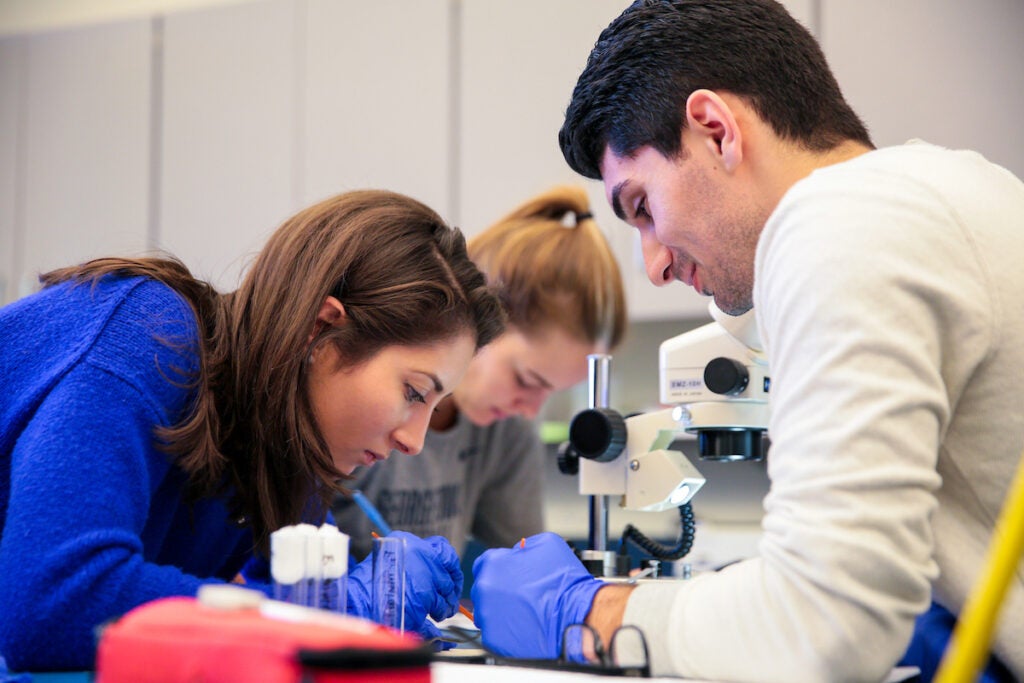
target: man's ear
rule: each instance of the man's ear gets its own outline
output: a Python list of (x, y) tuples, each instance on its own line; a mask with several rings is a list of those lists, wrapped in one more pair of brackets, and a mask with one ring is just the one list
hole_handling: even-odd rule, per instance
[(315, 319), (313, 328), (308, 339), (310, 344), (324, 327), (329, 326), (333, 327), (346, 320), (346, 314), (343, 304), (336, 298), (332, 296), (327, 296), (322, 303)]
[(706, 89), (699, 89), (690, 94), (687, 100), (686, 107), (687, 125), (708, 148), (711, 153), (720, 158), (725, 169), (731, 172), (739, 165), (743, 158), (742, 132), (731, 108), (717, 93)]

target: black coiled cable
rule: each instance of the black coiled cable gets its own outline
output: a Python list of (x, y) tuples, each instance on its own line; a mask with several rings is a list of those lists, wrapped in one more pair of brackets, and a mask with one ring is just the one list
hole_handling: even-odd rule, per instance
[(678, 507), (680, 513), (681, 527), (679, 539), (675, 546), (667, 546), (651, 539), (631, 524), (627, 524), (623, 532), (620, 544), (620, 553), (624, 553), (627, 541), (631, 542), (648, 553), (656, 559), (667, 561), (677, 560), (687, 555), (691, 550), (695, 533), (695, 519), (690, 502)]

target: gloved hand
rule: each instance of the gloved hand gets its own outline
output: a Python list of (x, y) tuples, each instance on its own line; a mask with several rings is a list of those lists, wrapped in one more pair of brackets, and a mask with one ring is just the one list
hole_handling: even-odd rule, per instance
[[(557, 658), (561, 651), (563, 632), (568, 625), (584, 623), (597, 591), (604, 583), (590, 575), (563, 538), (549, 531), (525, 539), (525, 544), (516, 543), (511, 549), (494, 549), (486, 551), (474, 562), (474, 582), (471, 594), (474, 607), (474, 622), (480, 628), (483, 642), (490, 649), (507, 657)], [(579, 653), (573, 653), (573, 659), (579, 658)]]
[[(916, 666), (921, 670), (921, 680), (931, 681), (937, 673), (958, 620), (951, 612), (941, 605), (933, 601), (929, 610), (917, 617), (912, 638), (907, 650), (898, 665), (903, 666)], [(1010, 683), (1016, 680), (1006, 667), (995, 655), (991, 655), (975, 680), (981, 683)]]
[[(457, 553), (447, 540), (439, 536), (422, 539), (408, 532), (394, 531), (388, 536), (406, 539), (405, 570), (406, 575), (404, 609), (406, 630), (415, 632), (427, 639), (439, 637), (440, 633), (436, 627), (426, 619), (428, 615), (439, 621), (452, 616), (457, 611), (463, 585), (463, 577)], [(348, 583), (348, 613), (372, 620), (372, 555), (366, 558), (350, 572)]]

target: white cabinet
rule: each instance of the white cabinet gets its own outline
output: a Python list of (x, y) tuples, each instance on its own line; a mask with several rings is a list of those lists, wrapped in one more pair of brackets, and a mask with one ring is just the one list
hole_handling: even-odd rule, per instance
[(16, 183), (18, 215), (15, 225), (19, 280), (15, 296), (35, 290), (37, 273), (93, 257), (117, 253), (138, 253), (146, 248), (150, 223), (149, 206), (151, 33), (149, 20), (139, 20), (28, 37), (22, 86), (18, 106), (24, 107), (19, 130)]
[(163, 147), (161, 164), (161, 246), (182, 258), (196, 274), (212, 280), (223, 290), (234, 289), (244, 268), (281, 221), (306, 205), (345, 190), (378, 186), (410, 194), (443, 212), (448, 199), (450, 135), (449, 17), (445, 0), (412, 3), (323, 0), (271, 0), (167, 16), (163, 32)]
[(235, 289), (241, 272), (277, 225), (298, 208), (295, 163), (300, 133), (298, 95), (300, 33), (297, 6), (288, 0), (273, 0), (170, 15), (163, 20), (162, 47), (161, 145), (155, 169), (161, 190), (158, 245), (182, 259), (196, 275), (215, 283), (223, 292)]
[(1024, 62), (1024, 43), (1019, 36), (1024, 25), (1024, 4), (1016, 0), (902, 0), (896, 3), (889, 0), (823, 0), (821, 11), (821, 42), (845, 96), (867, 125), (877, 146), (897, 145), (915, 137), (948, 147), (973, 149), (1024, 178), (1024, 137), (1019, 131), (1024, 110), (1024, 89), (1020, 69)]
[(23, 110), (25, 77), (25, 58), (27, 51), (27, 40), (22, 37), (0, 38), (0, 98), (0, 306), (14, 300), (19, 266), (16, 252), (20, 251), (16, 243), (19, 208), (18, 161), (22, 147)]
[[(595, 204), (605, 205), (600, 183), (582, 178), (569, 168), (561, 154), (556, 138), (573, 86), (601, 29), (622, 10), (622, 0), (500, 0), (467, 0), (461, 3), (461, 105), (459, 115), (460, 144), (459, 218), (468, 234), (479, 232), (526, 199), (557, 183), (575, 183), (588, 186)], [(620, 233), (626, 228), (602, 219), (601, 224), (608, 232)]]
[(631, 317), (635, 320), (706, 317), (707, 300), (680, 283), (657, 289), (647, 279), (634, 232), (614, 215), (606, 202), (601, 182), (584, 179), (569, 168), (563, 158), (556, 138), (575, 83), (601, 30), (627, 6), (622, 0), (502, 0), (464, 0), (461, 4), (461, 34), (459, 135), (458, 222), (471, 235), (494, 223), (521, 202), (555, 184), (576, 183), (588, 188), (595, 217), (617, 252), (625, 281)]
[(453, 40), (449, 0), (373, 0), (309, 0), (304, 28), (303, 77), (297, 90), (297, 101), (303, 109), (300, 120), (302, 145), (299, 175), (304, 205), (345, 190), (372, 188), (389, 189), (415, 197), (451, 220), (450, 183), (453, 141), (451, 73)]

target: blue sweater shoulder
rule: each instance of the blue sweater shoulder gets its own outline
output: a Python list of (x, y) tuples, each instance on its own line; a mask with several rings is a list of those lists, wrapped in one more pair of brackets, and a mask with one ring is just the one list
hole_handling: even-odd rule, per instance
[(241, 565), (251, 545), (249, 535), (230, 520), (224, 500), (212, 499), (186, 505), (186, 476), (155, 443), (154, 428), (176, 424), (193, 406), (197, 390), (192, 380), (198, 367), (198, 326), (190, 306), (172, 289), (151, 279), (106, 277), (95, 285), (62, 283), (0, 309), (0, 414), (0, 653), (14, 669), (40, 670), (89, 668), (95, 650), (94, 627), (150, 600), (171, 595), (192, 595), (201, 583), (229, 578)]
[(197, 350), (198, 329), (192, 309), (179, 294), (164, 284), (149, 279), (106, 277), (97, 284), (65, 282), (19, 300), (0, 310), (0, 338), (5, 340), (0, 356), (0, 385), (7, 389), (0, 398), (0, 454), (11, 446), (6, 442), (18, 428), (18, 419), (28, 416), (44, 395), (78, 363), (86, 359), (139, 386), (154, 390), (153, 402), (166, 408), (182, 400), (182, 390), (166, 379), (181, 380), (198, 369)]

